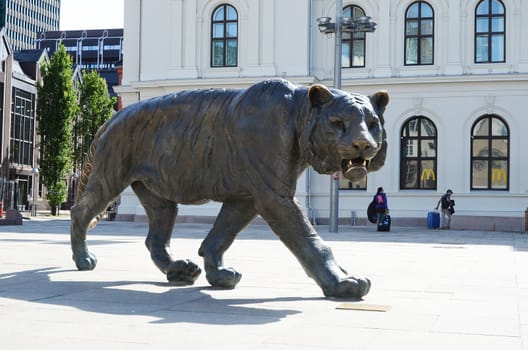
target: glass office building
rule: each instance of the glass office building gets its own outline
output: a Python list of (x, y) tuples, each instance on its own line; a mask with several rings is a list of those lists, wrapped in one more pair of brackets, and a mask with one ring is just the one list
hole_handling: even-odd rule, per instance
[(0, 0), (0, 27), (5, 28), (5, 33), (9, 40), (10, 44), (14, 50), (33, 49), (37, 38), (37, 33), (45, 31), (53, 31), (59, 29), (60, 15), (60, 0)]

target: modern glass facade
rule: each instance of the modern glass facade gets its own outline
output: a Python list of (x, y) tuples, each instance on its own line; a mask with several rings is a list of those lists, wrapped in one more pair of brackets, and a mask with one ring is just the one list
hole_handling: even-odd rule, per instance
[(45, 49), (51, 58), (61, 42), (65, 47), (67, 51), (71, 55), (74, 66), (86, 71), (95, 70), (106, 80), (110, 96), (117, 96), (112, 88), (118, 84), (118, 75), (116, 67), (121, 64), (123, 57), (123, 28), (119, 29), (96, 29), (40, 32), (34, 46), (38, 49)]
[(59, 30), (60, 14), (60, 0), (0, 0), (0, 27), (5, 27), (6, 33), (11, 45), (14, 50), (33, 49), (35, 44), (35, 40), (39, 32), (55, 30)]

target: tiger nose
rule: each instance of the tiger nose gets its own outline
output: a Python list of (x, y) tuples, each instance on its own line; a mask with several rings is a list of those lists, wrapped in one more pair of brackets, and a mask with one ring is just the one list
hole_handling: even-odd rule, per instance
[(352, 143), (352, 148), (353, 146), (354, 150), (360, 153), (363, 153), (368, 152), (375, 147), (372, 144), (372, 143), (365, 139), (361, 139), (363, 140), (357, 140)]
[(362, 139), (358, 140), (355, 140), (352, 144), (353, 149), (364, 158), (368, 158), (372, 156), (375, 152), (376, 151), (376, 147), (373, 143), (366, 139)]

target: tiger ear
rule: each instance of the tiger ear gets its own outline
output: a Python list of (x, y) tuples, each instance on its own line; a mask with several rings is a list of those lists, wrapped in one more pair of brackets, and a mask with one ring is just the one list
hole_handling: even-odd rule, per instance
[(312, 107), (320, 108), (325, 104), (331, 102), (334, 98), (334, 96), (328, 88), (323, 85), (319, 84), (315, 84), (310, 87), (308, 93), (309, 97)]
[(383, 90), (382, 90), (375, 93), (371, 96), (369, 97), (372, 105), (378, 115), (383, 115), (385, 108), (389, 101), (389, 95), (387, 91)]

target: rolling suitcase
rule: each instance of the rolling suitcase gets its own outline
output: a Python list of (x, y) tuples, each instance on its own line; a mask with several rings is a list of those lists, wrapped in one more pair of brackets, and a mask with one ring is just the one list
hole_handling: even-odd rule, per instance
[(391, 219), (390, 215), (387, 214), (386, 213), (378, 223), (377, 227), (377, 231), (390, 231)]
[(435, 210), (433, 211), (428, 212), (427, 217), (427, 228), (430, 229), (439, 229), (440, 227), (440, 215), (438, 211)]

